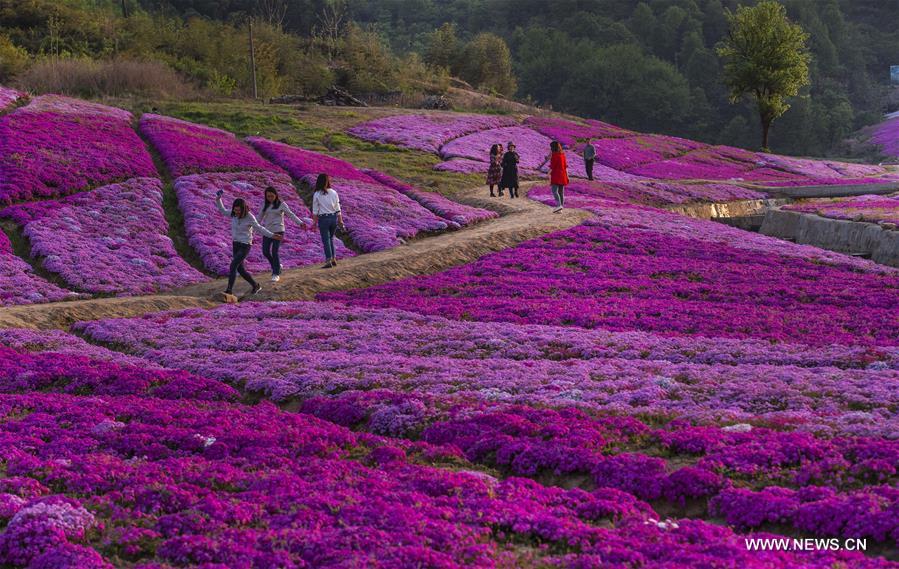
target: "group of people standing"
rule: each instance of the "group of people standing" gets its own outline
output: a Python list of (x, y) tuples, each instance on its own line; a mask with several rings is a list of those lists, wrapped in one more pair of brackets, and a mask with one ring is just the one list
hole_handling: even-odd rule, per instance
[[(509, 189), (510, 199), (519, 197), (518, 163), (520, 159), (513, 142), (509, 142), (507, 151), (503, 154), (503, 146), (495, 143), (490, 150), (490, 158), (487, 176), (487, 183), (491, 197), (497, 197), (494, 193), (494, 186), (498, 186), (498, 196), (502, 198), (504, 189)], [(562, 211), (564, 204), (564, 188), (569, 184), (567, 160), (561, 144), (557, 140), (550, 143), (550, 154), (547, 158), (549, 165), (549, 174), (552, 191), (557, 204), (553, 212), (558, 213)], [(593, 179), (592, 172), (596, 154), (594, 147), (588, 142), (584, 150), (584, 158), (587, 176), (589, 180)]]
[(518, 175), (518, 165), (520, 158), (515, 149), (516, 145), (510, 141), (507, 146), (508, 150), (504, 153), (503, 144), (493, 144), (490, 150), (490, 158), (487, 176), (487, 183), (489, 187), (491, 197), (496, 197), (493, 186), (497, 186), (499, 198), (503, 196), (504, 189), (508, 189), (510, 198), (518, 197), (519, 182)]
[(258, 218), (251, 213), (248, 202), (242, 198), (234, 198), (230, 212), (222, 203), (223, 190), (217, 191), (215, 201), (218, 211), (231, 219), (232, 256), (226, 293), (233, 294), (233, 287), (238, 274), (252, 286), (251, 294), (256, 295), (263, 289), (246, 269), (244, 263), (252, 249), (254, 230), (262, 235), (262, 254), (269, 261), (272, 271), (271, 282), (278, 282), (283, 268), (279, 255), (280, 245), (284, 240), (286, 231), (285, 216), (289, 218), (302, 228), (310, 230), (317, 226), (321, 236), (326, 262), (322, 268), (332, 268), (337, 264), (334, 246), (334, 239), (337, 228), (345, 229), (338, 194), (331, 186), (330, 175), (318, 174), (312, 200), (312, 222), (307, 223), (296, 215), (286, 203), (282, 201), (276, 188), (270, 186), (265, 188), (264, 199)]

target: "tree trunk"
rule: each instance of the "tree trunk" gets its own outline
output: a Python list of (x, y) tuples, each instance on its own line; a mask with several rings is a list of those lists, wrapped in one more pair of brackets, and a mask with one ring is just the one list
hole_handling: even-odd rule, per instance
[(762, 127), (762, 149), (765, 153), (769, 151), (769, 133), (772, 120), (765, 117), (761, 117)]

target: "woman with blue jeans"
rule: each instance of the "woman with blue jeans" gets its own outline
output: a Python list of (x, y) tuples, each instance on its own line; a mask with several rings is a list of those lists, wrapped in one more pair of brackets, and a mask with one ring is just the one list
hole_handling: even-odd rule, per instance
[(245, 199), (239, 198), (234, 200), (230, 211), (224, 208), (222, 201), (223, 190), (218, 190), (215, 201), (218, 211), (222, 214), (231, 218), (232, 251), (233, 255), (229, 270), (228, 286), (225, 292), (232, 295), (233, 288), (238, 272), (252, 287), (252, 295), (258, 294), (262, 288), (245, 268), (244, 262), (251, 250), (254, 229), (264, 236), (280, 241), (283, 237), (274, 234), (260, 225), (250, 211)]
[(338, 225), (343, 231), (345, 228), (340, 207), (338, 194), (331, 186), (331, 178), (326, 174), (318, 174), (312, 201), (313, 223), (318, 225), (323, 244), (326, 262), (322, 268), (331, 268), (337, 265), (334, 246), (334, 238)]
[[(270, 186), (265, 190), (263, 207), (259, 215), (259, 221), (261, 225), (276, 235), (285, 236), (285, 214), (301, 227), (307, 227), (306, 223), (292, 212), (287, 203), (281, 201), (277, 190)], [(264, 236), (262, 242), (262, 254), (269, 261), (272, 271), (271, 282), (279, 282), (282, 268), (279, 256), (279, 251), (282, 241)]]

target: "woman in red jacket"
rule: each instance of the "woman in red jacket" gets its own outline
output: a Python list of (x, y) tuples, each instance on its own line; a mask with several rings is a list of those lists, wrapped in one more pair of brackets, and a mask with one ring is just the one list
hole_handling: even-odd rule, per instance
[(552, 211), (557, 214), (563, 209), (564, 201), (564, 187), (569, 184), (569, 180), (567, 172), (567, 162), (566, 157), (559, 142), (553, 141), (550, 146), (551, 150), (550, 163), (550, 179), (552, 191), (557, 203), (557, 207)]

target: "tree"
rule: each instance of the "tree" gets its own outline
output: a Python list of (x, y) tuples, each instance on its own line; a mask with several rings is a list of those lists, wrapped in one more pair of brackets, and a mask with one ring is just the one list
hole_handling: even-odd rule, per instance
[(463, 79), (479, 88), (486, 88), (506, 96), (512, 95), (516, 89), (516, 81), (512, 73), (511, 56), (509, 48), (503, 39), (493, 33), (479, 33), (463, 50), (460, 68), (460, 74)]
[(753, 7), (740, 6), (735, 13), (728, 11), (727, 15), (730, 27), (728, 34), (716, 49), (724, 64), (724, 80), (729, 89), (732, 104), (747, 96), (755, 100), (762, 127), (762, 148), (767, 150), (771, 123), (789, 109), (788, 98), (796, 96), (801, 88), (809, 83), (809, 67), (810, 57), (807, 46), (808, 34), (798, 25), (788, 20), (785, 8), (775, 0), (764, 0)]
[(439, 68), (444, 68), (451, 71), (455, 71), (459, 57), (461, 47), (456, 34), (456, 26), (452, 23), (444, 23), (441, 27), (434, 31), (429, 37), (424, 60), (428, 65)]

